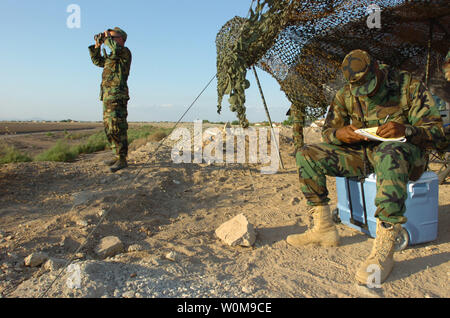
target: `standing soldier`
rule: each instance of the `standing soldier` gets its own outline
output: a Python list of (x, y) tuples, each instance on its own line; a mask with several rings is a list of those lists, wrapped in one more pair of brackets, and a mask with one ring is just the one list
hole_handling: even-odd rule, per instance
[[(127, 119), (127, 105), (129, 98), (127, 80), (129, 75), (132, 58), (130, 50), (124, 45), (128, 35), (121, 29), (117, 27), (95, 36), (96, 44), (89, 47), (90, 54), (92, 61), (95, 65), (103, 68), (100, 98), (103, 102), (103, 120), (105, 132), (109, 143), (115, 156), (110, 160), (105, 161), (106, 165), (111, 166), (110, 169), (113, 173), (128, 166), (127, 165), (128, 142), (127, 133), (128, 126)], [(102, 57), (100, 49), (104, 42), (112, 50), (108, 56), (104, 48)]]
[[(357, 281), (366, 284), (370, 274), (367, 270), (372, 265), (379, 266), (381, 283), (388, 277), (394, 265), (393, 257), (395, 240), (401, 227), (407, 220), (404, 214), (407, 195), (406, 186), (409, 180), (418, 180), (426, 166), (426, 150), (435, 147), (445, 147), (446, 142), (441, 118), (432, 96), (423, 83), (412, 78), (410, 73), (396, 70), (386, 65), (381, 65), (366, 52), (361, 50), (354, 50), (346, 56), (341, 67), (347, 83), (336, 95), (330, 107), (322, 132), (325, 143), (304, 146), (297, 154), (297, 162), (302, 190), (309, 205), (314, 207), (312, 211), (314, 222), (313, 228), (305, 233), (287, 236), (287, 242), (294, 246), (302, 246), (312, 243), (328, 246), (338, 246), (339, 236), (330, 214), (328, 193), (326, 185), (326, 176), (356, 177), (363, 178), (370, 173), (375, 172), (377, 176), (377, 191), (375, 200), (377, 223), (376, 236), (371, 253), (361, 265), (356, 274)], [(386, 138), (406, 136), (407, 142), (384, 141), (386, 142), (369, 141), (353, 131), (358, 128), (379, 126), (377, 134)]]

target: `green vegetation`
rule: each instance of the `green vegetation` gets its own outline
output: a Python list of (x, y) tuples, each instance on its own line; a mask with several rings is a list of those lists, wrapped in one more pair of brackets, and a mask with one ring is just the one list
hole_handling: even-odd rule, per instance
[(170, 128), (159, 128), (154, 126), (148, 125), (144, 125), (146, 126), (141, 126), (136, 128), (132, 128), (128, 130), (128, 140), (130, 145), (134, 140), (145, 138), (152, 141), (157, 141), (161, 140), (165, 137), (170, 133)]
[(213, 122), (208, 120), (202, 120), (203, 125), (204, 124), (206, 123), (213, 124), (219, 124), (223, 125), (226, 123), (222, 121), (217, 122)]
[(0, 164), (12, 163), (23, 162), (29, 162), (33, 160), (28, 156), (22, 153), (12, 146), (1, 145), (0, 150), (0, 154), (1, 152), (0, 160)]
[[(107, 149), (109, 146), (104, 132), (100, 131), (89, 136), (86, 134), (71, 134), (66, 131), (65, 130), (63, 139), (58, 140), (55, 145), (51, 148), (33, 158), (23, 154), (13, 147), (7, 146), (0, 147), (0, 164), (17, 162), (42, 161), (48, 161), (69, 162), (74, 160), (81, 154), (88, 154)], [(134, 141), (140, 140), (145, 141), (159, 141), (166, 137), (170, 132), (170, 128), (160, 128), (150, 125), (128, 128), (128, 140), (130, 145)], [(66, 140), (76, 140), (86, 138), (88, 139), (76, 145), (69, 145)]]
[(85, 142), (78, 145), (72, 147), (77, 154), (77, 155), (82, 154), (87, 154), (95, 152), (104, 150), (107, 148), (108, 144), (105, 133), (102, 131), (100, 131), (90, 136), (89, 136)]
[(284, 120), (282, 124), (285, 126), (292, 126), (294, 121), (293, 115), (292, 117), (291, 115), (287, 117), (289, 118), (285, 120)]
[[(64, 138), (70, 140), (79, 140), (87, 137), (91, 135), (91, 133), (70, 133), (66, 131), (63, 133), (65, 133)], [(52, 134), (51, 132), (50, 134)]]
[(73, 161), (78, 155), (75, 150), (66, 143), (60, 140), (58, 140), (56, 144), (51, 148), (44, 152), (38, 155), (34, 159), (34, 161), (57, 161), (62, 162)]

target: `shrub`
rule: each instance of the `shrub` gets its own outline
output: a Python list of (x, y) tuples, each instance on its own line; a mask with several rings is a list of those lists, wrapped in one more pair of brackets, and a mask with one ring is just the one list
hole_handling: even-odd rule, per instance
[(105, 134), (103, 131), (94, 134), (89, 137), (85, 143), (73, 147), (78, 156), (79, 153), (80, 154), (87, 154), (99, 151), (104, 150), (107, 148), (108, 144)]
[(78, 155), (77, 151), (71, 147), (67, 144), (60, 140), (53, 146), (53, 147), (42, 153), (38, 155), (33, 159), (36, 161), (51, 161), (64, 162), (73, 161)]
[[(80, 144), (73, 146), (68, 145), (64, 140), (65, 139), (73, 139), (65, 131), (65, 136), (62, 140), (58, 140), (54, 146), (46, 151), (38, 155), (33, 159), (36, 161), (51, 161), (66, 162), (75, 160), (80, 154), (88, 154), (99, 151), (105, 150), (108, 146), (108, 142), (104, 131), (100, 131), (88, 137), (86, 141)], [(143, 140), (145, 144), (145, 140), (155, 141), (159, 141), (166, 137), (171, 130), (167, 128), (160, 128), (149, 125), (128, 129), (128, 141), (130, 145), (135, 140)], [(9, 151), (9, 157), (4, 159), (1, 156), (0, 163), (4, 163), (3, 161), (13, 162), (26, 161), (31, 161), (32, 159), (22, 154), (22, 158), (16, 150), (15, 158), (12, 151)], [(76, 139), (83, 137), (76, 135)]]
[(12, 163), (23, 162), (28, 162), (32, 161), (32, 158), (25, 154), (23, 154), (18, 150), (12, 146), (3, 146), (1, 150), (3, 154), (0, 158), (0, 164)]

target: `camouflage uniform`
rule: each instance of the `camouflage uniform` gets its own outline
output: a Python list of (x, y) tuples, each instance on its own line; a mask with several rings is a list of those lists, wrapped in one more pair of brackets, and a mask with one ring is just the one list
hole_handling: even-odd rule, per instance
[[(409, 180), (418, 180), (425, 169), (427, 161), (426, 150), (437, 146), (444, 147), (446, 142), (441, 118), (431, 94), (421, 82), (412, 78), (410, 73), (396, 70), (386, 65), (379, 65), (379, 77), (376, 76), (376, 65), (365, 52), (358, 50), (357, 57), (364, 53), (368, 60), (361, 62), (349, 54), (343, 62), (342, 70), (349, 83), (339, 90), (330, 106), (322, 132), (325, 143), (304, 146), (296, 155), (301, 187), (309, 205), (316, 206), (326, 205), (329, 201), (326, 183), (326, 176), (353, 177), (364, 178), (368, 173), (375, 172), (377, 176), (376, 215), (381, 221), (392, 223), (406, 223), (404, 202), (407, 197), (406, 185)], [(405, 125), (407, 132), (407, 142), (379, 141), (362, 142), (354, 144), (345, 144), (336, 138), (336, 132), (339, 128), (352, 124), (358, 128), (382, 126), (386, 119)], [(376, 88), (375, 96), (368, 97)]]
[(292, 128), (294, 145), (295, 149), (295, 153), (299, 151), (303, 145), (303, 134), (304, 118), (301, 112), (298, 107), (294, 104), (292, 104), (289, 110), (286, 115), (289, 116), (293, 119), (293, 126)]
[[(442, 70), (443, 68), (444, 76), (445, 76), (447, 72), (450, 72), (450, 50), (449, 50), (446, 56), (443, 67)], [(446, 78), (448, 82), (449, 80), (450, 82), (450, 78)]]
[[(128, 151), (128, 144), (127, 131), (128, 127), (127, 118), (127, 104), (129, 99), (129, 95), (127, 81), (129, 75), (132, 58), (130, 50), (117, 44), (111, 37), (106, 37), (105, 44), (109, 47), (111, 52), (108, 56), (104, 50), (104, 56), (101, 55), (100, 47), (97, 48), (93, 45), (89, 47), (90, 54), (92, 61), (95, 65), (103, 68), (100, 98), (103, 102), (103, 118), (105, 133), (114, 153), (122, 158), (126, 158)], [(116, 27), (114, 31), (119, 32), (126, 41), (126, 33)]]

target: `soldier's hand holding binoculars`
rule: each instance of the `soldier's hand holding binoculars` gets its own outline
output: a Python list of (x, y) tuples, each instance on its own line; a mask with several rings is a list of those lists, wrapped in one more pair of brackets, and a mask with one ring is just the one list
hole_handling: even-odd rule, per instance
[(110, 35), (108, 31), (104, 31), (104, 32), (94, 35), (95, 44), (95, 48), (97, 48), (101, 46), (103, 44), (107, 37), (111, 36)]

